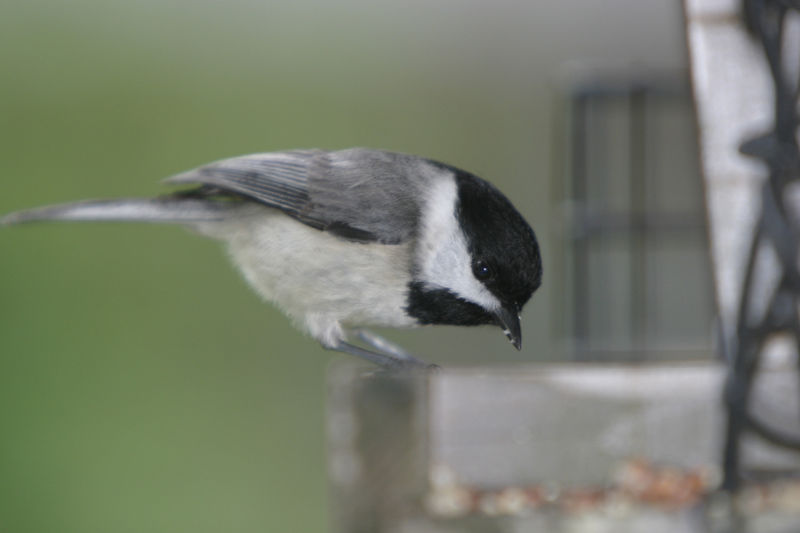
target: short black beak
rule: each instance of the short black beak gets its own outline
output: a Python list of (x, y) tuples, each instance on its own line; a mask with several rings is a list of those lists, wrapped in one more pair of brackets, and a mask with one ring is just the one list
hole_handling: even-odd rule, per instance
[(519, 313), (515, 308), (508, 308), (504, 307), (495, 312), (495, 317), (499, 326), (500, 326), (504, 329), (504, 333), (517, 350), (521, 350), (521, 329)]

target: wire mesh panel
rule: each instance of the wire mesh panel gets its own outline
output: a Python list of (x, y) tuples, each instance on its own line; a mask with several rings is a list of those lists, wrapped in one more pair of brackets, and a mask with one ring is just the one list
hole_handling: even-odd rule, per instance
[(699, 175), (691, 100), (682, 85), (657, 82), (648, 84), (634, 83), (585, 84), (571, 92), (570, 177), (565, 186), (570, 210), (567, 289), (571, 304), (565, 310), (568, 335), (574, 342), (576, 358), (589, 360), (696, 358), (709, 356), (713, 308), (703, 210), (702, 182)]

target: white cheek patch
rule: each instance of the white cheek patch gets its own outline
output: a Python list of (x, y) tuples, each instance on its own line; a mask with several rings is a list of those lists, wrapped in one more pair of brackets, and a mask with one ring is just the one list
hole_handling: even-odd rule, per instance
[(424, 209), (417, 254), (417, 263), (420, 269), (420, 279), (429, 286), (448, 289), (459, 297), (477, 304), (490, 311), (499, 309), (501, 305), (497, 298), (472, 274), (472, 259), (468, 250), (466, 239), (455, 216), (455, 208), (457, 197), (457, 185), (452, 177), (435, 179), (429, 191), (429, 195)]

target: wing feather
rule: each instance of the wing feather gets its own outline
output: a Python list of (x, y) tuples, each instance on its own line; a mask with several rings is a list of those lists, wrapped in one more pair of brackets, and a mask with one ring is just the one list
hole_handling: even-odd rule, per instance
[(294, 216), (298, 216), (309, 209), (310, 201), (308, 191), (308, 166), (318, 151), (294, 151), (277, 153), (257, 154), (232, 158), (219, 161), (167, 178), (164, 183), (173, 184), (202, 184), (245, 197), (282, 210)]
[(171, 184), (198, 184), (246, 198), (283, 211), (309, 226), (336, 234), (346, 239), (366, 242), (401, 243), (416, 235), (422, 188), (441, 171), (427, 160), (414, 156), (383, 151), (358, 148), (332, 152), (305, 150), (256, 154), (226, 159), (168, 178), (165, 182)]

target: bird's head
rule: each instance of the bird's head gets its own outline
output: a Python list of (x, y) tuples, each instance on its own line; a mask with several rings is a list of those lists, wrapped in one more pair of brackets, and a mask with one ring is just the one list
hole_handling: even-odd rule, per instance
[(450, 174), (445, 178), (435, 180), (422, 210), (417, 249), (415, 276), (410, 288), (408, 312), (424, 324), (478, 325), (493, 324), (500, 326), (516, 349), (521, 349), (520, 311), (541, 283), (542, 267), (539, 246), (533, 230), (505, 196), (491, 184), (469, 173), (437, 163), (440, 169)]

